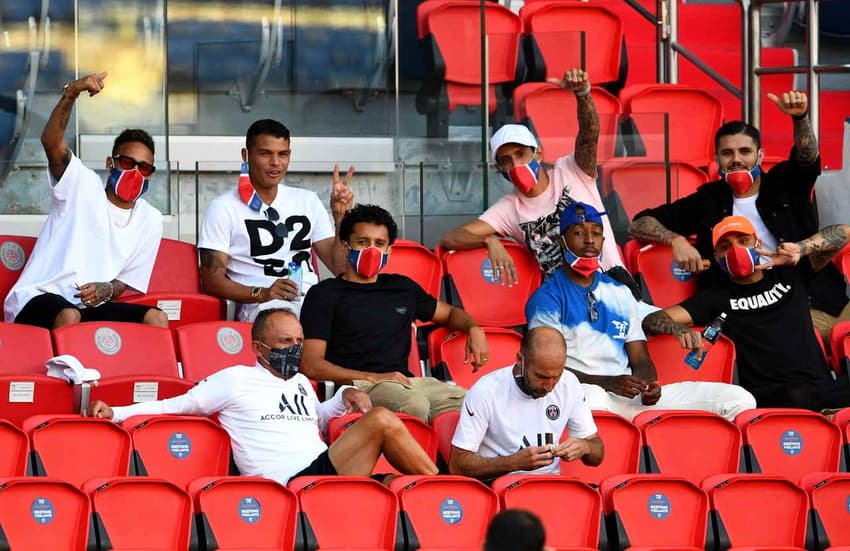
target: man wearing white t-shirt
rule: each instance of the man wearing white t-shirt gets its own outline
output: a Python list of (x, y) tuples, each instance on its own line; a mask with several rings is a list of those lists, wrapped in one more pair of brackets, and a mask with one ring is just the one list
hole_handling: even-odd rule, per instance
[[(490, 146), (493, 160), (501, 174), (515, 186), (514, 191), (501, 198), (478, 218), (444, 235), (441, 242), (446, 249), (463, 250), (486, 246), (495, 273), (504, 285), (512, 285), (518, 281), (513, 260), (499, 241), (499, 237), (510, 237), (529, 248), (535, 255), (545, 276), (549, 275), (560, 266), (561, 254), (558, 245), (560, 214), (566, 205), (574, 201), (580, 201), (595, 206), (600, 212), (604, 210), (596, 184), (597, 149), (600, 128), (598, 115), (590, 93), (591, 86), (587, 73), (579, 69), (570, 69), (561, 81), (551, 78), (551, 82), (575, 93), (578, 106), (578, 131), (574, 154), (557, 159), (551, 171), (541, 170), (540, 163), (542, 156), (536, 139), (526, 126), (515, 124), (504, 125), (491, 137)], [(622, 265), (610, 222), (606, 215), (605, 222), (606, 244), (603, 257), (603, 270)]]
[[(544, 327), (529, 331), (524, 337), (514, 366), (501, 369), (482, 377), (467, 393), (452, 442), (450, 469), (452, 473), (488, 480), (510, 473), (555, 474), (559, 472), (559, 462), (580, 460), (590, 466), (598, 465), (603, 459), (604, 447), (576, 376), (564, 369), (567, 353), (563, 337), (557, 330)], [(569, 430), (569, 439), (557, 444), (565, 428)]]
[(162, 214), (140, 196), (149, 188), (149, 179), (154, 171), (154, 144), (149, 134), (141, 129), (126, 129), (115, 139), (111, 156), (106, 159), (106, 168), (109, 174), (106, 185), (94, 171), (84, 166), (65, 142), (64, 135), (76, 98), (85, 91), (92, 97), (103, 89), (107, 72), (91, 75), (67, 84), (42, 133), (41, 139), (48, 161), (48, 176), (51, 193), (51, 210), (25, 269), (5, 300), (4, 315), (6, 321), (34, 325), (50, 329), (87, 321), (127, 321), (167, 327), (167, 316), (157, 308), (112, 302), (128, 288), (146, 293), (162, 234)]
[[(296, 476), (336, 475), (370, 475), (382, 452), (395, 468), (406, 474), (437, 474), (437, 468), (395, 414), (383, 408), (372, 408), (367, 394), (349, 386), (343, 387), (327, 402), (319, 402), (309, 380), (299, 370), (303, 338), (302, 327), (292, 311), (282, 309), (268, 309), (259, 313), (252, 328), (252, 348), (258, 359), (254, 366), (239, 365), (224, 369), (208, 377), (184, 395), (154, 402), (143, 402), (123, 407), (111, 407), (101, 401), (94, 402), (85, 415), (121, 421), (135, 415), (167, 414), (182, 415), (210, 415), (218, 412), (220, 422), (231, 438), (234, 460), (241, 474), (269, 478), (284, 484)], [(329, 419), (354, 410), (364, 411), (364, 416), (349, 428), (329, 447), (322, 441), (317, 428), (325, 429)]]
[[(205, 215), (198, 244), (201, 263), (200, 273), (206, 293), (239, 303), (237, 318), (244, 321), (252, 321), (259, 310), (274, 307), (286, 307), (299, 314), (301, 306), (301, 298), (311, 286), (318, 282), (312, 251), (336, 274), (345, 268), (344, 252), (336, 239), (334, 226), (315, 192), (282, 184), (291, 160), (290, 132), (282, 123), (269, 119), (255, 121), (249, 128), (246, 137), (246, 147), (242, 149), (243, 168), (237, 186), (211, 201)], [(336, 222), (353, 206), (353, 194), (348, 186), (354, 171), (353, 165), (342, 180), (335, 166), (331, 209)]]

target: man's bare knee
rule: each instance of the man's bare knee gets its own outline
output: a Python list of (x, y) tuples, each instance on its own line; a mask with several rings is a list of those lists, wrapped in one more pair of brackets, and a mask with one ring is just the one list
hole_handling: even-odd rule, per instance
[(164, 311), (154, 308), (150, 308), (146, 313), (143, 319), (143, 323), (146, 324), (161, 327), (168, 327), (168, 318)]
[(403, 427), (403, 423), (395, 413), (384, 407), (375, 407), (365, 414), (362, 420), (363, 421), (371, 425), (374, 429), (382, 432)]
[(59, 313), (54, 320), (53, 328), (56, 329), (68, 325), (79, 323), (81, 320), (81, 312), (76, 308), (64, 308)]

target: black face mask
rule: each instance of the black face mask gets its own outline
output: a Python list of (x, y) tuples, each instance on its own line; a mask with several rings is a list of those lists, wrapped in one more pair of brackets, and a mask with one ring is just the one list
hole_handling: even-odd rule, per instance
[(533, 397), (533, 393), (529, 388), (526, 381), (524, 364), (519, 364), (520, 370), (519, 374), (514, 375), (514, 379), (519, 389), (525, 394)]
[(274, 348), (270, 347), (264, 343), (260, 342), (258, 343), (270, 350), (269, 359), (264, 361), (275, 371), (281, 374), (284, 379), (289, 379), (299, 372), (303, 349), (303, 345), (299, 343), (285, 348)]

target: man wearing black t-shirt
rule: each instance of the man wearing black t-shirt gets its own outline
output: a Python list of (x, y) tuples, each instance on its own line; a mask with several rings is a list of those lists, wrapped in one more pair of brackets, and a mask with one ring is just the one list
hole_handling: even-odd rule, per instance
[(352, 384), (368, 393), (374, 405), (415, 416), (427, 422), (441, 412), (460, 408), (466, 390), (429, 377), (417, 378), (406, 368), (411, 344), (410, 331), (413, 320), (431, 321), (468, 334), (467, 359), (475, 371), (489, 360), (485, 333), (468, 314), (431, 296), (410, 278), (395, 274), (379, 274), (390, 253), (390, 248), (397, 236), (397, 226), (388, 211), (374, 205), (358, 205), (345, 215), (339, 225), (339, 238), (348, 252), (346, 270), (340, 277), (323, 281), (308, 290), (300, 313), (305, 336), (302, 370), (309, 378)]
[[(667, 333), (683, 337), (689, 325), (706, 325), (723, 312), (728, 317), (722, 331), (735, 343), (739, 383), (755, 396), (759, 407), (796, 407), (816, 410), (850, 406), (850, 381), (845, 374), (836, 380), (831, 378), (808, 311), (807, 283), (814, 273), (824, 267), (850, 239), (850, 227), (843, 225), (831, 226), (798, 243), (784, 242), (774, 252), (763, 249), (751, 222), (740, 215), (723, 218), (713, 229), (714, 256), (721, 268), (729, 274), (729, 280), (699, 293), (679, 305), (651, 314), (642, 323), (647, 334)], [(759, 265), (759, 255), (771, 257), (769, 262)], [(797, 264), (803, 256), (809, 256), (809, 262)]]

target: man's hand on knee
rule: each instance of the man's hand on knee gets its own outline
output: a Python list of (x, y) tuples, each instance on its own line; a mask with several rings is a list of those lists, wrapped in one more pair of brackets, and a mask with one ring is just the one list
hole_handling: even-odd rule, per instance
[(365, 413), (372, 409), (372, 405), (371, 400), (368, 395), (364, 392), (355, 388), (348, 388), (343, 392), (342, 399), (346, 407), (346, 413), (349, 413), (358, 411)]

